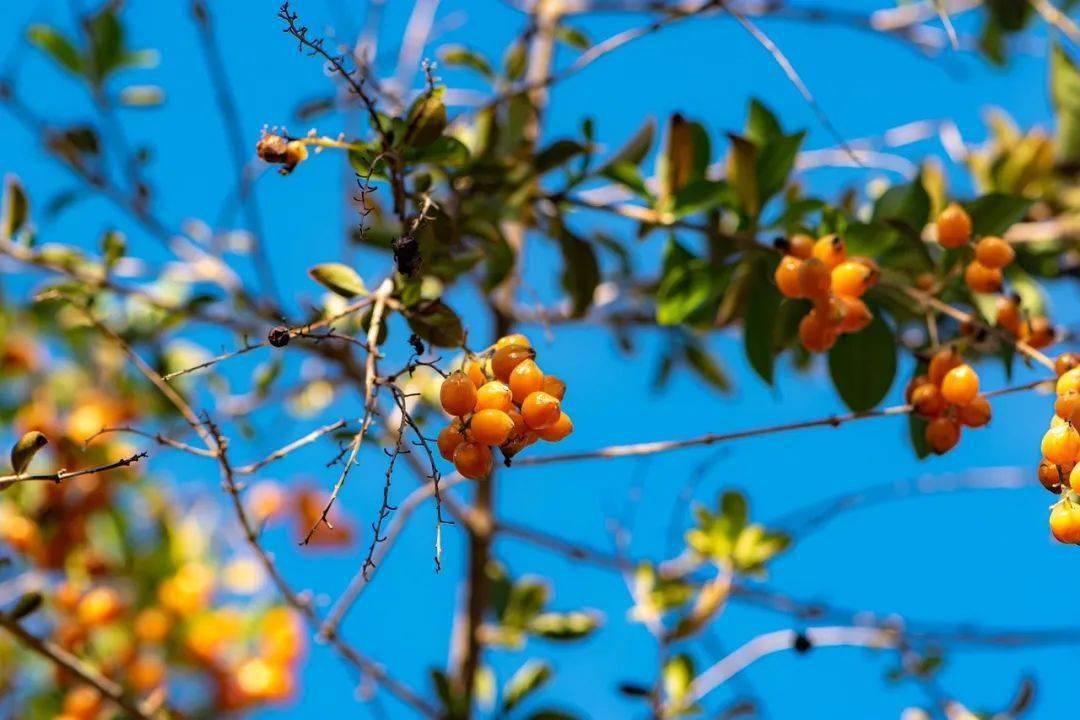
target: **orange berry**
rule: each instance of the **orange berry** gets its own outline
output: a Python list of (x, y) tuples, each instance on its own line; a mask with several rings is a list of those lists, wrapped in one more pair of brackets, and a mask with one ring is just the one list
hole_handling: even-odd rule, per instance
[(516, 366), (510, 375), (508, 384), (512, 393), (513, 401), (520, 404), (529, 394), (542, 389), (544, 374), (534, 360), (525, 360)]
[(1080, 392), (1080, 368), (1074, 368), (1062, 374), (1057, 380), (1056, 385), (1056, 395), (1061, 396), (1071, 392)]
[(979, 395), (966, 405), (959, 407), (957, 411), (957, 418), (962, 425), (971, 428), (976, 428), (984, 426), (990, 422), (992, 414), (990, 403), (986, 397)]
[(866, 303), (858, 298), (841, 296), (837, 298), (840, 309), (840, 318), (838, 328), (839, 332), (847, 334), (858, 332), (868, 326), (873, 319), (873, 315)]
[(531, 347), (531, 343), (525, 335), (518, 333), (502, 336), (495, 344), (495, 349), (500, 349), (511, 345), (515, 345), (527, 347)]
[(1072, 544), (1080, 543), (1080, 507), (1065, 499), (1055, 504), (1052, 510), (1049, 521), (1052, 533), (1056, 540), (1063, 543)]
[(437, 438), (437, 445), (440, 455), (445, 459), (449, 461), (453, 461), (454, 453), (458, 446), (466, 440), (465, 433), (459, 423), (454, 422), (442, 429)]
[(1080, 457), (1080, 435), (1075, 428), (1067, 424), (1061, 424), (1048, 430), (1043, 437), (1041, 444), (1041, 450), (1044, 458), (1052, 463), (1059, 465), (1074, 464)]
[(440, 388), (440, 401), (443, 408), (448, 414), (455, 416), (461, 416), (473, 411), (477, 401), (477, 388), (473, 382), (465, 373), (458, 371), (450, 374), (443, 382)]
[(1054, 407), (1056, 416), (1062, 418), (1070, 423), (1075, 427), (1080, 426), (1080, 392), (1074, 391), (1069, 391), (1057, 397)]
[(496, 378), (503, 382), (508, 381), (510, 374), (517, 365), (528, 359), (533, 359), (536, 353), (532, 348), (525, 345), (515, 344), (510, 344), (497, 349), (492, 358), (492, 371)]
[(979, 240), (975, 248), (975, 256), (977, 261), (987, 267), (1001, 269), (1011, 264), (1015, 257), (1015, 253), (1011, 245), (1000, 237), (987, 236)]
[(992, 293), (997, 292), (1001, 289), (1003, 282), (1003, 276), (1000, 269), (986, 266), (976, 260), (967, 265), (964, 272), (965, 282), (972, 291), (982, 293)]
[(941, 394), (947, 402), (954, 405), (963, 406), (973, 401), (978, 394), (979, 388), (979, 379), (977, 374), (970, 365), (962, 364), (950, 370), (945, 376), (941, 385)]
[[(1059, 466), (1042, 459), (1039, 466), (1037, 475), (1041, 485), (1049, 491), (1056, 494), (1060, 494), (1064, 476)], [(1069, 479), (1071, 484), (1071, 476)]]
[(800, 233), (794, 235), (787, 239), (786, 244), (786, 250), (788, 254), (799, 259), (806, 259), (812, 256), (815, 241), (811, 236)]
[(85, 626), (91, 627), (112, 622), (120, 616), (123, 610), (123, 604), (117, 591), (110, 587), (98, 587), (89, 591), (80, 599), (77, 609), (77, 615), (79, 622)]
[(475, 410), (494, 409), (506, 412), (512, 407), (512, 393), (509, 387), (505, 383), (498, 381), (490, 381), (477, 390), (477, 396), (475, 404)]
[(962, 364), (962, 360), (958, 353), (951, 347), (946, 347), (936, 352), (930, 361), (928, 369), (928, 375), (930, 382), (940, 386), (943, 381), (946, 374), (954, 368)]
[(908, 384), (905, 390), (905, 399), (908, 404), (913, 404), (913, 396), (918, 387), (930, 383), (929, 377), (924, 374), (915, 376)]
[(537, 431), (537, 435), (542, 439), (549, 442), (559, 442), (573, 432), (573, 424), (569, 416), (564, 412), (560, 412), (559, 416), (555, 423), (547, 427)]
[(463, 371), (469, 379), (473, 382), (474, 386), (478, 388), (485, 384), (488, 380), (484, 372), (483, 364), (477, 360), (467, 360), (463, 366)]
[(954, 448), (960, 439), (961, 427), (955, 420), (946, 416), (942, 416), (933, 420), (926, 426), (925, 439), (935, 453), (941, 455)]
[(813, 256), (822, 262), (830, 270), (836, 267), (846, 260), (846, 255), (845, 246), (842, 239), (836, 234), (830, 234), (818, 239), (814, 244), (813, 249)]
[(151, 644), (161, 644), (166, 638), (172, 625), (168, 614), (162, 609), (155, 607), (149, 607), (139, 612), (135, 619), (133, 627), (136, 638), (142, 643)]
[(1038, 349), (1045, 348), (1052, 344), (1056, 338), (1056, 334), (1053, 326), (1047, 318), (1043, 316), (1036, 316), (1031, 318), (1029, 322), (1022, 324), (1019, 336), (1024, 340), (1032, 347)]
[(774, 274), (774, 279), (782, 295), (789, 298), (796, 298), (801, 297), (801, 290), (800, 271), (803, 261), (791, 255), (785, 255), (780, 261)]
[(545, 392), (561, 401), (564, 399), (566, 391), (566, 384), (562, 380), (555, 376), (551, 375), (545, 375), (540, 389)]
[(506, 412), (494, 409), (486, 409), (476, 412), (473, 416), (469, 426), (473, 438), (476, 442), (491, 446), (501, 445), (508, 439), (514, 427), (514, 422)]
[(493, 463), (492, 452), (488, 446), (473, 442), (465, 442), (458, 446), (454, 454), (453, 462), (457, 471), (464, 477), (475, 480), (483, 479), (490, 473)]
[(996, 322), (998, 326), (1015, 335), (1019, 333), (1021, 322), (1021, 317), (1019, 305), (1015, 297), (999, 297), (996, 302), (997, 312)]
[(1080, 354), (1070, 352), (1066, 352), (1058, 356), (1055, 361), (1055, 373), (1060, 376), (1073, 369), (1080, 366)]
[(835, 343), (838, 333), (836, 326), (830, 324), (826, 318), (815, 309), (810, 311), (800, 322), (798, 331), (800, 340), (804, 347), (811, 352), (824, 352), (831, 348)]
[(958, 248), (966, 244), (970, 238), (972, 230), (972, 221), (965, 209), (955, 202), (945, 208), (937, 218), (936, 223), (938, 242), (945, 248)]
[(99, 691), (88, 685), (78, 685), (67, 692), (63, 701), (63, 713), (75, 718), (93, 718), (99, 713), (103, 705), (103, 699)]
[(944, 413), (947, 407), (947, 403), (937, 386), (930, 383), (925, 383), (916, 388), (913, 392), (911, 398), (911, 404), (917, 413), (928, 418), (934, 418)]
[(799, 296), (812, 299), (820, 299), (827, 296), (831, 287), (831, 276), (829, 268), (818, 258), (814, 257), (802, 262), (799, 269)]
[(159, 656), (150, 654), (141, 654), (134, 659), (127, 669), (127, 679), (137, 692), (146, 693), (158, 687), (164, 682), (166, 673), (166, 665)]
[(530, 432), (520, 411), (515, 407), (511, 407), (507, 414), (513, 422), (513, 428), (510, 434), (510, 441), (517, 439), (522, 437)]
[(539, 430), (555, 424), (559, 419), (561, 411), (559, 400), (544, 392), (538, 391), (532, 393), (526, 397), (521, 406), (521, 411), (526, 425), (533, 430)]
[(858, 298), (862, 296), (870, 286), (873, 274), (870, 268), (859, 262), (849, 260), (841, 263), (834, 268), (831, 273), (831, 291), (837, 295)]

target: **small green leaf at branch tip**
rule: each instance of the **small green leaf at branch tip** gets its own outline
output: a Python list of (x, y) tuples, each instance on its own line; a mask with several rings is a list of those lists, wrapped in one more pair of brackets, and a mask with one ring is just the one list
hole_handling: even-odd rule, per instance
[(511, 710), (529, 695), (540, 688), (550, 680), (553, 674), (550, 664), (541, 660), (529, 659), (512, 676), (503, 689), (503, 711), (507, 712)]
[(311, 278), (333, 292), (347, 299), (368, 294), (366, 287), (362, 279), (356, 271), (349, 266), (339, 263), (325, 263), (314, 266), (307, 272)]
[(21, 475), (26, 469), (36, 454), (49, 443), (47, 439), (41, 432), (35, 430), (25, 433), (13, 447), (10, 454), (10, 460), (14, 474)]
[(0, 206), (0, 238), (13, 239), (16, 234), (26, 223), (29, 217), (29, 202), (19, 179), (13, 175), (8, 175), (5, 179), (3, 197)]
[(84, 63), (79, 51), (76, 47), (68, 38), (55, 28), (44, 24), (34, 24), (27, 29), (27, 38), (30, 43), (52, 57), (53, 60), (66, 70), (76, 75), (82, 75), (84, 68)]

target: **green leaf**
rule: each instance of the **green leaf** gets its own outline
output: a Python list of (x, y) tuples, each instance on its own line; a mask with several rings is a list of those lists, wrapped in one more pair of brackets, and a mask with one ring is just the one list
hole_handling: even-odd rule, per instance
[(637, 165), (629, 162), (616, 162), (608, 165), (600, 171), (603, 176), (627, 188), (639, 196), (645, 198), (650, 196), (640, 169)]
[(657, 175), (660, 188), (660, 198), (662, 202), (673, 198), (677, 192), (694, 181), (704, 179), (710, 153), (708, 135), (700, 124), (686, 119), (676, 112), (670, 119), (662, 151), (657, 159)]
[(567, 139), (561, 139), (542, 149), (533, 160), (532, 167), (533, 173), (538, 176), (543, 174), (564, 164), (585, 151), (585, 147), (575, 141)]
[(763, 204), (784, 188), (793, 169), (806, 132), (800, 132), (795, 134), (778, 137), (760, 147), (756, 163), (756, 177), (759, 200)]
[(1051, 52), (1050, 63), (1050, 95), (1056, 118), (1058, 134), (1058, 155), (1062, 160), (1074, 162), (1080, 160), (1080, 72), (1076, 64), (1059, 44), (1055, 44)]
[(124, 52), (123, 29), (116, 14), (110, 5), (106, 5), (103, 9), (91, 18), (86, 26), (89, 43), (89, 75), (95, 81), (100, 83), (113, 71), (120, 67), (124, 60)]
[(154, 85), (134, 85), (123, 88), (120, 93), (120, 103), (126, 107), (139, 108), (155, 107), (161, 105), (164, 101), (164, 92), (161, 87)]
[(1014, 224), (1022, 220), (1033, 203), (1030, 199), (1006, 193), (992, 192), (963, 205), (971, 217), (974, 236), (982, 236), (986, 235), (1001, 236)]
[(523, 631), (527, 629), (529, 622), (537, 616), (549, 599), (549, 590), (547, 585), (538, 579), (528, 578), (522, 578), (511, 586), (505, 609), (500, 619), (503, 626), (511, 629)]
[(48, 54), (63, 68), (76, 75), (81, 75), (83, 71), (83, 60), (77, 48), (68, 38), (57, 30), (47, 25), (41, 24), (34, 24), (27, 29), (27, 38), (30, 43)]
[(441, 48), (439, 52), (440, 61), (447, 67), (464, 67), (472, 70), (489, 79), (493, 79), (495, 74), (491, 65), (487, 59), (478, 52), (461, 45), (452, 45)]
[(744, 347), (747, 358), (755, 372), (768, 384), (772, 386), (777, 321), (781, 297), (774, 285), (762, 277), (759, 282), (751, 283), (744, 316)]
[(674, 219), (678, 219), (699, 213), (711, 211), (722, 204), (730, 198), (730, 187), (726, 182), (703, 179), (695, 181), (678, 191), (673, 199), (671, 210)]
[(409, 110), (406, 117), (406, 130), (403, 141), (405, 147), (422, 148), (433, 143), (441, 136), (447, 125), (447, 112), (443, 100), (444, 88), (437, 88), (430, 92), (423, 94), (414, 101)]
[(556, 30), (556, 39), (561, 42), (577, 50), (586, 50), (592, 45), (587, 35), (582, 30), (564, 25), (560, 25)]
[(880, 311), (874, 311), (874, 318), (868, 327), (858, 333), (841, 336), (829, 353), (828, 359), (830, 372), (834, 385), (846, 405), (853, 411), (860, 412), (873, 408), (883, 400), (894, 380), (897, 364), (897, 341), (890, 327), (883, 318)]
[(40, 432), (35, 430), (25, 433), (13, 447), (10, 454), (10, 461), (15, 475), (21, 475), (29, 465), (35, 455), (48, 444), (47, 438)]
[(908, 414), (908, 426), (909, 438), (918, 459), (923, 459), (930, 455), (932, 451), (926, 439), (925, 434), (928, 421), (915, 413), (913, 412)]
[(440, 300), (433, 300), (411, 309), (407, 315), (408, 324), (412, 331), (433, 345), (441, 347), (459, 347), (464, 340), (464, 329), (460, 318), (450, 307)]
[(763, 103), (755, 98), (750, 101), (747, 121), (744, 133), (745, 137), (759, 146), (765, 146), (770, 142), (783, 136), (783, 131), (778, 119)]
[(592, 633), (600, 624), (600, 619), (598, 615), (592, 612), (575, 612), (561, 613), (549, 612), (538, 614), (528, 622), (527, 629), (529, 633), (551, 640), (558, 640), (562, 641), (579, 639)]
[(421, 148), (410, 148), (406, 153), (406, 157), (410, 162), (427, 163), (449, 167), (461, 167), (469, 162), (470, 154), (468, 147), (456, 138), (448, 136), (441, 136), (431, 143)]
[(707, 261), (696, 259), (674, 266), (664, 273), (656, 295), (657, 322), (661, 325), (678, 325), (704, 313), (706, 309), (716, 304), (719, 294), (710, 265)]
[(662, 672), (664, 691), (670, 703), (678, 709), (689, 691), (695, 675), (694, 661), (686, 654), (679, 654), (670, 658), (664, 665)]
[(111, 230), (104, 233), (101, 240), (102, 250), (104, 257), (106, 266), (111, 267), (126, 253), (126, 240), (124, 234)]
[(762, 526), (754, 524), (746, 527), (739, 535), (735, 543), (732, 553), (732, 561), (736, 570), (745, 573), (758, 573), (770, 559), (790, 546), (790, 538), (784, 533), (767, 531)]
[(912, 183), (890, 187), (878, 198), (873, 211), (872, 220), (877, 222), (894, 221), (902, 223), (916, 233), (920, 233), (929, 219), (931, 200), (920, 179), (916, 178)]
[(367, 291), (362, 279), (354, 269), (341, 263), (323, 263), (309, 269), (308, 274), (314, 280), (335, 293), (347, 299), (360, 295), (366, 295)]
[(527, 720), (578, 720), (577, 716), (560, 710), (552, 709), (544, 709), (535, 712), (528, 716)]
[(29, 202), (19, 179), (13, 175), (8, 175), (5, 180), (3, 199), (0, 209), (0, 238), (11, 240), (27, 221), (29, 214)]
[(570, 297), (572, 317), (581, 317), (587, 312), (593, 301), (594, 295), (601, 278), (599, 264), (594, 250), (591, 244), (564, 231), (560, 234), (559, 241), (563, 259), (563, 268), (561, 276), (561, 284)]
[(539, 689), (551, 679), (553, 672), (549, 664), (541, 660), (532, 659), (527, 661), (519, 668), (505, 685), (503, 693), (503, 712), (509, 712), (530, 694)]
[(760, 209), (760, 194), (758, 184), (758, 149), (756, 145), (745, 138), (729, 133), (730, 146), (727, 162), (727, 179), (734, 189), (742, 208), (747, 216), (756, 217)]
[(640, 164), (651, 148), (655, 131), (655, 121), (650, 117), (641, 128), (633, 135), (629, 141), (612, 156), (604, 167), (605, 169), (613, 165), (621, 163), (628, 163), (635, 166)]
[(698, 377), (712, 387), (723, 392), (729, 391), (732, 386), (731, 380), (713, 356), (699, 342), (687, 342), (684, 348), (684, 356), (689, 366)]

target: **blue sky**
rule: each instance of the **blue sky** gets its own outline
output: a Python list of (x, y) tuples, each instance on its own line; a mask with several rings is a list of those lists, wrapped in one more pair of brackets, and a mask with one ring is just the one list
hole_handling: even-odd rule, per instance
[[(1001, 468), (1034, 469), (1040, 437), (1052, 411), (1049, 398), (1027, 393), (997, 399), (991, 427), (966, 434), (958, 450), (919, 463), (910, 451), (902, 418), (763, 438), (640, 460), (513, 469), (500, 477), (498, 513), (595, 546), (610, 547), (606, 519), (631, 507), (634, 553), (662, 557), (672, 510), (687, 509), (679, 491), (697, 466), (711, 463), (693, 498), (711, 505), (721, 488), (738, 488), (750, 495), (752, 516), (767, 521), (839, 494), (887, 482), (952, 473), (991, 474)], [(1049, 497), (1035, 484), (1028, 490), (960, 494), (894, 503), (845, 514), (776, 562), (768, 582), (794, 596), (914, 619), (1031, 628), (1070, 623), (1052, 611), (1077, 594), (1076, 549), (1054, 545), (1045, 530)], [(1041, 29), (1030, 36), (1033, 52), (1018, 55), (1007, 71), (994, 69), (971, 54), (926, 59), (899, 42), (848, 28), (763, 20), (845, 138), (871, 137), (909, 121), (949, 118), (970, 142), (984, 139), (986, 110), (1001, 106), (1022, 125), (1050, 124)], [(724, 333), (710, 343), (738, 383), (733, 395), (721, 396), (682, 374), (660, 395), (650, 388), (660, 339), (645, 333), (629, 357), (595, 327), (564, 326), (549, 344), (532, 328), (544, 367), (566, 379), (577, 430), (565, 449), (686, 436), (821, 416), (841, 409), (822, 362), (799, 374), (782, 360), (776, 388), (768, 388), (748, 370), (738, 336)], [(758, 96), (780, 114), (786, 128), (808, 128), (810, 149), (834, 144), (769, 56), (733, 20), (714, 18), (684, 23), (631, 44), (554, 89), (545, 129), (547, 139), (574, 133), (584, 115), (595, 116), (600, 142), (615, 148), (647, 118), (681, 111), (717, 133), (742, 127), (747, 99)], [(185, 3), (132, 2), (127, 13), (133, 45), (159, 48), (160, 66), (127, 74), (125, 81), (164, 85), (168, 100), (162, 109), (121, 114), (134, 139), (155, 144), (149, 172), (157, 190), (155, 208), (174, 226), (193, 216), (212, 222), (231, 183), (226, 144)], [(652, 679), (655, 646), (643, 627), (624, 620), (630, 601), (621, 577), (509, 541), (498, 542), (497, 552), (514, 573), (552, 577), (556, 609), (599, 608), (608, 621), (592, 639), (572, 645), (531, 644), (523, 653), (493, 652), (488, 659), (503, 680), (531, 653), (552, 657), (558, 674), (542, 700), (597, 718), (633, 716), (639, 708), (616, 695), (616, 683)], [(457, 527), (445, 532), (445, 571), (431, 572), (432, 517), (421, 510), (344, 629), (359, 648), (426, 691), (428, 667), (444, 665), (465, 544)], [(803, 657), (782, 654), (756, 664), (709, 702), (716, 709), (736, 691), (759, 695), (768, 718), (819, 717), (843, 718), (896, 717), (903, 706), (925, 701), (918, 687), (882, 680), (893, 659), (856, 649), (822, 650)], [(296, 135), (308, 128), (291, 116), (296, 104), (330, 88), (318, 62), (299, 54), (281, 31), (273, 0), (213, 4), (218, 34), (251, 145), (264, 124), (288, 126)], [(320, 294), (303, 270), (339, 256), (344, 226), (356, 221), (340, 207), (341, 158), (326, 153), (285, 178), (269, 173), (257, 186), (278, 279), (296, 307)], [(950, 654), (940, 681), (947, 692), (974, 707), (1004, 707), (1020, 677), (1077, 662), (1075, 648), (969, 651)], [(20, 92), (47, 118), (78, 119), (88, 108), (79, 87), (35, 55), (19, 49), (21, 28), (33, 20), (71, 26), (65, 2), (37, 0), (10, 7), (0, 38), (0, 62), (16, 57)], [(496, 58), (522, 27), (523, 15), (495, 0), (448, 0), (439, 6), (436, 24), (446, 26), (437, 42), (466, 43)], [(0, 112), (0, 131), (6, 139), (0, 170), (18, 173), (39, 208), (53, 194), (75, 184), (5, 112)], [(359, 565), (358, 553), (301, 554), (284, 531), (271, 531), (267, 539), (293, 583), (334, 599)], [(353, 680), (327, 649), (316, 646), (304, 674), (305, 690), (294, 706), (261, 712), (259, 718), (307, 717), (348, 707)], [(38, 219), (42, 239), (94, 244), (101, 229), (116, 226), (131, 234), (131, 247), (155, 257), (154, 243), (105, 203), (91, 198), (52, 222)], [(760, 632), (795, 626), (788, 617), (735, 605), (715, 625), (715, 642), (688, 647), (702, 666)], [(362, 528), (374, 514), (383, 469), (372, 452), (348, 485), (340, 503)], [(334, 478), (323, 467), (328, 446), (280, 462), (268, 477), (329, 487)], [(315, 33), (350, 16), (357, 28), (363, 4), (299, 0), (293, 6)], [(249, 456), (307, 432), (315, 423), (272, 412), (253, 421), (269, 440), (244, 447)], [(529, 249), (529, 278), (544, 299), (556, 296), (556, 250), (540, 241)], [(215, 490), (214, 468), (160, 455), (151, 466), (184, 484)], [(888, 175), (864, 170), (824, 170), (805, 174), (804, 182), (823, 193)], [(1064, 717), (1076, 700), (1061, 681), (1040, 684), (1036, 716)], [(468, 291), (452, 297), (474, 336), (488, 336), (487, 320)], [(412, 4), (398, 1), (386, 7), (384, 46), (392, 49)], [(578, 23), (596, 40), (641, 19), (602, 17)], [(1076, 323), (1076, 287), (1054, 290), (1056, 320)], [(360, 251), (354, 264), (370, 280), (385, 272), (385, 257)], [(253, 352), (225, 372), (239, 386), (263, 357)], [(634, 251), (644, 268), (656, 260), (662, 238), (656, 234)], [(629, 236), (629, 227), (584, 216), (576, 222)], [(351, 417), (359, 412), (359, 398), (342, 397), (332, 412)], [(979, 368), (987, 389), (1005, 385), (998, 367)], [(901, 151), (912, 157), (942, 151), (935, 140)], [(830, 6), (872, 11), (885, 2), (836, 2)], [(212, 351), (231, 341), (224, 337), (199, 337)], [(400, 499), (413, 485), (403, 473), (394, 489)], [(441, 74), (452, 86), (472, 81), (449, 70)], [(342, 128), (330, 119), (316, 127), (331, 136)], [(387, 698), (390, 717), (408, 715)], [(888, 401), (900, 400), (899, 380)]]

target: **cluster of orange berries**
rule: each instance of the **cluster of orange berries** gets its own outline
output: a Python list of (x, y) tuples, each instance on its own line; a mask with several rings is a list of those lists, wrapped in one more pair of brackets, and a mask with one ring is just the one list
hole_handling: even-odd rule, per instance
[[(973, 292), (984, 293), (997, 293), (1001, 291), (1004, 281), (1003, 271), (1015, 260), (1015, 252), (1010, 244), (999, 236), (982, 236), (973, 246), (973, 257), (964, 270), (964, 281)], [(1049, 346), (1055, 339), (1053, 327), (1047, 318), (1041, 316), (1023, 317), (1018, 296), (1002, 296), (997, 299), (997, 325), (1036, 349)], [(957, 249), (971, 245), (973, 226), (971, 218), (964, 208), (956, 203), (952, 203), (941, 212), (936, 221), (937, 239), (942, 248)]]
[(779, 249), (785, 253), (775, 271), (774, 278), (779, 290), (785, 297), (811, 300), (814, 306), (801, 320), (798, 331), (801, 343), (810, 352), (824, 352), (831, 348), (841, 334), (859, 332), (872, 321), (872, 312), (860, 297), (879, 280), (879, 269), (871, 259), (862, 257), (847, 257), (844, 241), (834, 233), (815, 240), (807, 235), (797, 234), (777, 242)]
[(573, 424), (561, 405), (566, 389), (565, 383), (553, 375), (545, 375), (535, 361), (536, 353), (527, 338), (518, 333), (501, 338), (489, 353), (466, 360), (461, 370), (451, 373), (443, 382), (440, 389), (440, 400), (443, 410), (455, 419), (438, 434), (437, 445), (442, 457), (453, 462), (458, 472), (469, 479), (483, 479), (490, 473), (493, 463), (492, 447), (499, 447), (507, 460), (539, 439), (556, 443), (572, 433)]
[(1042, 485), (1052, 492), (1059, 493), (1069, 489), (1051, 511), (1050, 524), (1052, 533), (1057, 540), (1064, 543), (1080, 544), (1080, 454), (1080, 355), (1073, 353), (1065, 353), (1057, 359), (1054, 366), (1058, 374), (1053, 417), (1048, 430), (1044, 435), (1041, 443), (1042, 459), (1038, 469), (1038, 477)]
[(916, 375), (907, 388), (906, 399), (917, 414), (928, 420), (925, 430), (925, 441), (936, 454), (945, 454), (959, 443), (962, 427), (977, 428), (987, 425), (991, 418), (991, 406), (986, 397), (979, 394), (979, 377), (975, 370), (963, 361), (959, 353), (954, 348), (946, 347), (932, 355), (926, 375)]

